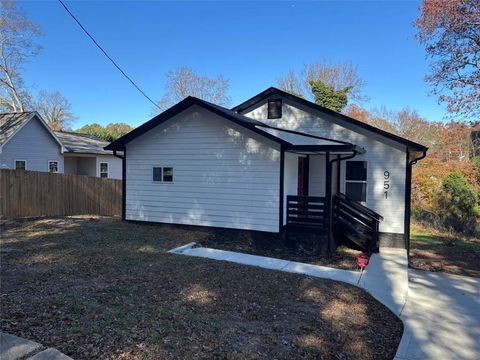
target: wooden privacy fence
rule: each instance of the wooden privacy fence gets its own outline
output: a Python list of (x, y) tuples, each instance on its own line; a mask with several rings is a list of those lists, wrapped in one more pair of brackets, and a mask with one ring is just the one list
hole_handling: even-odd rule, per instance
[(56, 174), (40, 172), (0, 169), (0, 219), (12, 219), (26, 217), (80, 215), (86, 214), (95, 215), (121, 215), (122, 205), (122, 181), (118, 180), (76, 175)]

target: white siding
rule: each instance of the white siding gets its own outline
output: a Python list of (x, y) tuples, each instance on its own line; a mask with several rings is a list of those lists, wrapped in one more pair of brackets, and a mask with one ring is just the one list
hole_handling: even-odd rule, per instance
[(326, 166), (325, 161), (326, 157), (323, 155), (311, 155), (309, 163), (309, 196), (325, 196), (325, 170)]
[[(160, 126), (151, 130), (127, 145), (126, 176), (126, 219), (135, 220), (221, 227), (278, 232), (280, 154), (278, 145), (199, 107), (195, 106), (179, 114)], [(174, 167), (174, 183), (153, 183), (152, 178), (152, 166)]]
[(122, 160), (112, 155), (98, 155), (96, 159), (96, 176), (100, 177), (100, 163), (104, 162), (108, 163), (108, 178), (117, 179), (121, 179), (122, 177)]
[(5, 168), (14, 169), (14, 160), (27, 160), (26, 169), (32, 171), (37, 171), (48, 172), (48, 161), (58, 161), (58, 172), (63, 174), (64, 164), (60, 146), (35, 116), (29, 122), (25, 125), (4, 145), (0, 154), (0, 167)]
[[(298, 155), (291, 153), (285, 153), (284, 164), (284, 202), (285, 206), (287, 203), (286, 199), (287, 195), (297, 195), (298, 191)], [(283, 224), (286, 225), (286, 209), (283, 214)]]
[(77, 162), (77, 167), (76, 174), (79, 175), (83, 175), (95, 177), (96, 175), (96, 161), (95, 157), (78, 157)]
[[(267, 103), (261, 105), (244, 113), (244, 115), (254, 118), (276, 127), (304, 132), (337, 140), (347, 141), (365, 148), (366, 153), (353, 159), (367, 161), (367, 197), (366, 206), (384, 216), (384, 221), (380, 223), (380, 232), (404, 233), (405, 195), (406, 167), (406, 152), (393, 142), (385, 141), (380, 142), (378, 136), (359, 128), (357, 132), (337, 124), (338, 120), (331, 118), (327, 115), (289, 102), (283, 99), (283, 106), (282, 119), (267, 119)], [(323, 174), (325, 167), (324, 163), (319, 164), (320, 170), (314, 168), (316, 160), (312, 155), (310, 165), (311, 195), (324, 195), (324, 186), (318, 182)], [(390, 171), (390, 187), (387, 200), (384, 194), (384, 171)], [(341, 186), (343, 192), (345, 170), (343, 161), (343, 166)]]

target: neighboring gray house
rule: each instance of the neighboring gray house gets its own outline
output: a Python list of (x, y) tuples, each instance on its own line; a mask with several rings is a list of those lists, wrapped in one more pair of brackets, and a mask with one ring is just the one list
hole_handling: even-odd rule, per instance
[(6, 113), (0, 114), (0, 168), (59, 173), (94, 176), (120, 179), (122, 171), (122, 162), (120, 158), (113, 156), (113, 152), (102, 149), (109, 143), (92, 136), (66, 132), (53, 132), (37, 112), (24, 112), (22, 113)]
[(330, 110), (275, 88), (270, 88), (232, 109), (227, 109), (190, 96), (109, 145), (105, 149), (124, 152), (123, 202), (123, 219), (130, 220), (252, 230), (283, 234), (293, 231), (310, 231), (324, 236), (330, 246), (335, 246), (335, 241), (346, 238), (370, 250), (379, 245), (409, 247), (411, 169), (413, 164), (426, 155), (426, 147)]
[(64, 173), (69, 174), (86, 175), (90, 176), (103, 177), (118, 179), (122, 179), (122, 160), (118, 157), (113, 156), (112, 151), (103, 150), (109, 143), (91, 135), (68, 132), (55, 132), (55, 134), (65, 148), (64, 157)]

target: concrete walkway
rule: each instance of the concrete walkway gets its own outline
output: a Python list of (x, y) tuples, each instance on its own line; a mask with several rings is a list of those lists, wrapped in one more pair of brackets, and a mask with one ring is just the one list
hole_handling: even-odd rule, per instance
[(409, 269), (409, 287), (408, 298), (404, 309), (401, 314), (405, 329), (402, 340), (396, 355), (396, 360), (444, 359), (475, 360), (480, 359), (480, 279), (467, 277), (419, 271)]
[(406, 251), (401, 249), (387, 249), (371, 256), (369, 265), (364, 272), (339, 269), (279, 259), (234, 252), (200, 247), (194, 247), (195, 243), (190, 243), (183, 246), (170, 250), (171, 253), (214, 259), (255, 266), (275, 270), (301, 274), (344, 282), (363, 288), (388, 307), (395, 314), (400, 315), (406, 301), (408, 288), (408, 278), (407, 273), (408, 265)]
[(19, 359), (34, 360), (72, 360), (72, 359), (55, 349), (51, 348), (44, 348), (41, 344), (6, 333), (0, 332), (0, 360), (15, 360)]
[(406, 250), (394, 249), (381, 249), (380, 253), (371, 255), (370, 262), (363, 274), (357, 271), (350, 271), (233, 252), (206, 248), (195, 248), (193, 243), (169, 251), (178, 254), (202, 257), (226, 261), (324, 278), (345, 282), (363, 288), (401, 318), (404, 324), (404, 332), (394, 360), (441, 360), (445, 359), (472, 360), (480, 360), (480, 279), (419, 271), (408, 269)]

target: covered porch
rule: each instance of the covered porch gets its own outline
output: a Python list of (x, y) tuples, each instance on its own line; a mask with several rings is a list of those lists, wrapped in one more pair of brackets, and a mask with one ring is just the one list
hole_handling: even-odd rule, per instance
[(95, 155), (87, 154), (65, 153), (64, 156), (64, 174), (80, 175), (93, 176), (97, 176), (97, 160)]
[[(364, 153), (364, 149), (350, 143), (318, 137), (307, 137), (302, 134), (297, 134), (299, 138), (289, 139), (292, 145), (283, 148), (281, 163), (281, 176), (282, 182), (280, 230), (284, 239), (288, 241), (294, 241), (293, 237), (313, 236), (318, 251), (324, 253), (333, 253), (339, 244), (352, 243), (367, 253), (375, 252), (378, 247), (379, 223), (383, 217), (365, 206), (362, 202), (353, 200), (345, 195), (345, 182), (346, 162)], [(347, 190), (359, 192), (361, 197), (361, 186), (354, 185)]]

